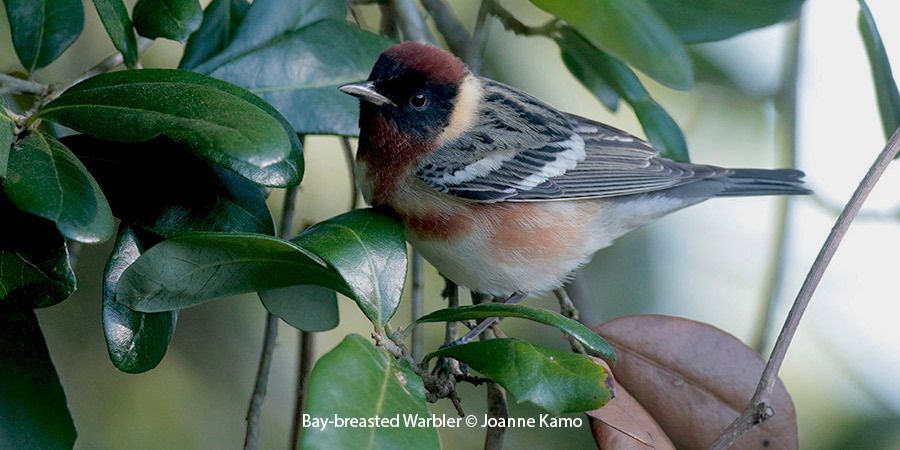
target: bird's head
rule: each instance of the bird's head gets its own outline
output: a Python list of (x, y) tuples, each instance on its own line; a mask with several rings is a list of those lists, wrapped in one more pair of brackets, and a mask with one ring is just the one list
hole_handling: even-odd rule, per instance
[(360, 99), (360, 126), (363, 135), (372, 133), (397, 134), (416, 141), (420, 147), (432, 147), (454, 136), (457, 129), (467, 128), (471, 122), (480, 92), (477, 79), (457, 57), (437, 47), (417, 42), (404, 42), (387, 48), (379, 57), (366, 81), (348, 84), (340, 87), (341, 91)]

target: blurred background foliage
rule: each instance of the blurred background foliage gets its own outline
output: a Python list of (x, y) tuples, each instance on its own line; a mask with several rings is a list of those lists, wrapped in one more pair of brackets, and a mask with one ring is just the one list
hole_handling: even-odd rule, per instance
[[(787, 141), (797, 133), (797, 166), (805, 171), (818, 197), (798, 200), (790, 226), (784, 273), (774, 317), (778, 324), (834, 219), (834, 207), (844, 203), (884, 141), (863, 44), (856, 29), (857, 3), (849, 0), (807, 0), (800, 23), (779, 25), (712, 44), (695, 45), (697, 83), (690, 92), (674, 91), (642, 77), (652, 95), (684, 129), (693, 160), (720, 165), (771, 167), (789, 164)], [(112, 242), (80, 251), (77, 269), (79, 289), (69, 301), (37, 312), (79, 433), (77, 449), (233, 448), (243, 439), (245, 406), (253, 385), (265, 312), (253, 295), (237, 297), (184, 310), (167, 356), (155, 370), (139, 375), (121, 374), (108, 361), (100, 321), (101, 275)], [(894, 375), (900, 371), (900, 331), (893, 273), (900, 264), (897, 201), (900, 171), (895, 165), (879, 185), (833, 262), (792, 346), (781, 375), (796, 404), (802, 448), (900, 448), (900, 387)], [(578, 305), (588, 326), (625, 314), (658, 313), (688, 317), (715, 325), (748, 342), (755, 341), (767, 294), (763, 290), (771, 263), (777, 199), (757, 198), (711, 201), (663, 219), (622, 239), (617, 245), (603, 251), (583, 270), (577, 286), (592, 301)], [(567, 70), (554, 43), (545, 37), (517, 37), (489, 18), (489, 38), (483, 64), (492, 77), (521, 88), (560, 108), (640, 134), (640, 125), (627, 107), (610, 114)], [(299, 200), (297, 229), (348, 210), (351, 191), (348, 168), (337, 137), (312, 137), (306, 140), (306, 174)], [(289, 435), (297, 349), (296, 335), (282, 324), (263, 419), (262, 448), (282, 448)], [(65, 80), (115, 51), (88, 0), (84, 33), (69, 51), (37, 75), (38, 82)], [(547, 448), (565, 442), (567, 448), (593, 448), (587, 425), (582, 430), (514, 429), (507, 434), (508, 448)], [(348, 333), (366, 333), (371, 327), (353, 303), (342, 298), (340, 327), (320, 334), (316, 343), (318, 356), (331, 349)], [(892, 0), (869, 1), (891, 59), (900, 61), (900, 29), (886, 25), (900, 13), (900, 4)], [(508, 321), (508, 331), (543, 346), (565, 348), (556, 330), (521, 321)], [(141, 60), (146, 67), (175, 67), (183, 50), (179, 43), (158, 39)], [(794, 44), (799, 46), (797, 117), (783, 113), (778, 100), (785, 95)], [(480, 448), (483, 435), (464, 429), (440, 429), (445, 448)], [(549, 17), (526, 0), (507, 0), (503, 5), (528, 24), (541, 24)], [(5, 18), (0, 18), (0, 70), (7, 72), (18, 67)], [(441, 279), (433, 269), (427, 268), (425, 312), (440, 308)], [(453, 0), (448, 3), (470, 29), (475, 24), (478, 0)], [(485, 407), (474, 387), (461, 385), (465, 411), (480, 414)], [(426, 349), (439, 346), (444, 331), (437, 325), (426, 325)], [(377, 5), (364, 5), (361, 20), (377, 24)], [(536, 416), (537, 409), (511, 404), (511, 416)], [(276, 190), (267, 202), (278, 217), (282, 191)], [(434, 412), (453, 414), (452, 405), (445, 401), (430, 406)], [(396, 318), (409, 317), (408, 302), (403, 302)], [(552, 308), (555, 302), (544, 298), (533, 303)]]

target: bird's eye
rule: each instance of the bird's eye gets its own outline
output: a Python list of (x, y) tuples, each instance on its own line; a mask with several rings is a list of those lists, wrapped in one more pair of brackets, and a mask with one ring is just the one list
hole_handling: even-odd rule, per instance
[(419, 93), (414, 95), (410, 98), (409, 103), (413, 108), (418, 109), (423, 109), (427, 105), (428, 101), (427, 97), (423, 93)]

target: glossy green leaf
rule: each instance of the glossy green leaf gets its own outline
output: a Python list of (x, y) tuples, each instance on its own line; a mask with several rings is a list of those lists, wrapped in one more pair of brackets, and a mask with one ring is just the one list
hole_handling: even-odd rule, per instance
[[(345, 19), (347, 7), (345, 2), (337, 1), (307, 0), (293, 0), (289, 2), (282, 0), (255, 0), (243, 20), (235, 31), (234, 36), (224, 50), (200, 66), (196, 70), (203, 73), (208, 73), (213, 69), (233, 59), (263, 46), (293, 31), (298, 30), (322, 19)], [(337, 43), (336, 39), (331, 44)]]
[(661, 83), (676, 89), (689, 89), (693, 81), (693, 76), (690, 58), (678, 38), (656, 12), (648, 6), (645, 0), (574, 0), (563, 2), (552, 0), (530, 0), (538, 7), (565, 21), (580, 33), (595, 46), (625, 61)]
[(618, 108), (620, 97), (616, 91), (597, 71), (591, 64), (590, 58), (578, 52), (578, 49), (570, 46), (560, 47), (562, 59), (567, 68), (576, 79), (596, 97), (608, 109), (615, 112)]
[(107, 73), (87, 80), (71, 88), (39, 111), (39, 116), (96, 137), (123, 142), (141, 142), (162, 135), (186, 145), (199, 155), (234, 171), (259, 184), (281, 186), (288, 181), (298, 181), (298, 163), (289, 160), (299, 156), (299, 142), (270, 107), (263, 107), (263, 101), (235, 86), (192, 72), (161, 69), (145, 69), (138, 71), (124, 71)]
[(69, 239), (86, 243), (102, 242), (111, 237), (114, 232), (113, 217), (106, 199), (93, 177), (71, 151), (51, 136), (36, 130), (16, 143), (10, 156), (7, 175), (0, 183), (9, 199), (21, 210), (55, 222), (60, 232)]
[(4, 0), (15, 50), (26, 71), (30, 72), (48, 65), (63, 53), (80, 36), (84, 23), (84, 12), (81, 0)]
[(579, 322), (548, 310), (524, 305), (497, 303), (482, 303), (484, 304), (463, 306), (438, 310), (419, 318), (416, 322), (437, 322), (458, 321), (496, 317), (513, 317), (526, 319), (552, 326), (575, 338), (584, 345), (586, 349), (610, 362), (614, 363), (616, 359), (614, 351), (608, 342)]
[(520, 402), (527, 401), (557, 415), (564, 413), (586, 411), (598, 408), (610, 400), (612, 396), (610, 382), (607, 372), (585, 355), (542, 348), (514, 338), (479, 341), (445, 348), (434, 352), (429, 356), (448, 356), (463, 362), (502, 386)]
[(369, 210), (355, 210), (320, 223), (312, 227), (293, 240), (297, 244), (311, 251), (329, 263), (334, 270), (339, 273), (356, 294), (353, 296), (366, 316), (377, 326), (386, 324), (398, 307), (405, 281), (407, 264), (407, 252), (403, 227), (396, 220)]
[(178, 312), (172, 311), (156, 313), (146, 313), (134, 311), (115, 300), (117, 284), (122, 274), (140, 255), (144, 249), (144, 241), (132, 228), (124, 227), (120, 230), (113, 250), (104, 272), (102, 318), (104, 333), (110, 358), (117, 369), (129, 373), (141, 373), (156, 367), (164, 356), (175, 329)]
[(76, 285), (75, 275), (69, 263), (65, 241), (52, 222), (17, 210), (0, 191), (0, 215), (3, 219), (0, 237), (0, 308), (10, 306), (25, 308), (34, 308), (51, 306), (65, 299), (74, 292)]
[(133, 68), (137, 64), (138, 52), (136, 38), (133, 26), (127, 10), (122, 0), (92, 0), (97, 11), (102, 23), (114, 45), (123, 55), (126, 66)]
[(237, 28), (245, 16), (250, 5), (246, 0), (213, 0), (204, 11), (202, 24), (191, 36), (186, 43), (184, 53), (179, 65), (180, 69), (193, 69), (221, 51), (230, 43)]
[(886, 139), (891, 137), (900, 124), (900, 96), (885, 48), (870, 10), (864, 0), (859, 0), (860, 10), (858, 18), (858, 27), (864, 41), (872, 73), (883, 128)]
[(94, 176), (108, 197), (114, 215), (127, 224), (141, 227), (167, 238), (194, 231), (228, 232), (245, 232), (274, 234), (274, 225), (261, 188), (250, 181), (240, 177), (230, 171), (214, 166), (192, 154), (185, 146), (166, 139), (157, 139), (143, 143), (125, 143), (106, 141), (83, 135), (64, 137), (61, 141), (76, 154)]
[(34, 312), (30, 309), (16, 308), (0, 310), (0, 387), (0, 448), (22, 450), (60, 450), (73, 448), (77, 433), (72, 418), (68, 410), (64, 391), (52, 362)]
[(256, 234), (219, 234), (199, 233), (182, 236), (162, 242), (147, 251), (122, 275), (117, 292), (117, 300), (139, 311), (154, 312), (183, 308), (223, 296), (297, 285), (319, 285), (339, 292), (355, 300), (368, 318), (379, 327), (386, 323), (395, 310), (401, 296), (406, 270), (406, 254), (402, 228), (398, 223), (371, 210), (356, 210), (322, 223), (308, 230), (293, 242)]
[(323, 20), (305, 27), (285, 34), (252, 50), (235, 56), (216, 66), (205, 64), (199, 68), (212, 76), (241, 86), (259, 95), (286, 116), (295, 129), (302, 134), (330, 134), (353, 135), (358, 134), (358, 100), (337, 91), (339, 85), (366, 78), (381, 51), (391, 43), (386, 38), (364, 31), (343, 20)]
[(12, 119), (6, 115), (2, 108), (4, 104), (2, 100), (0, 100), (0, 178), (4, 178), (6, 176), (9, 157), (11, 148), (15, 140), (15, 125)]
[(320, 286), (310, 285), (300, 285), (262, 291), (258, 294), (262, 303), (267, 310), (295, 328), (306, 331), (325, 331), (335, 328), (339, 323), (339, 313), (335, 291)]
[(692, 43), (721, 40), (751, 30), (764, 27), (788, 20), (792, 20), (798, 17), (803, 0), (647, 0), (648, 4), (656, 10), (683, 42)]
[(138, 0), (133, 9), (134, 25), (140, 35), (150, 38), (165, 38), (181, 42), (186, 41), (192, 33), (200, 27), (203, 17), (203, 13), (198, 0)]
[[(424, 425), (424, 420), (432, 416), (425, 403), (425, 391), (420, 377), (359, 335), (351, 334), (332, 350), (320, 358), (313, 369), (309, 380), (306, 409), (311, 419), (357, 418), (367, 419), (400, 417), (401, 423), (387, 426), (335, 427), (308, 426), (303, 430), (300, 445), (303, 450), (326, 449), (441, 449), (437, 428)], [(416, 417), (423, 422), (414, 425)], [(413, 420), (409, 424), (403, 420)]]
[(680, 128), (668, 114), (649, 94), (633, 71), (626, 65), (595, 47), (577, 32), (569, 27), (562, 27), (557, 38), (560, 49), (572, 57), (582, 61), (581, 68), (591, 71), (593, 77), (605, 80), (616, 92), (622, 98), (631, 105), (652, 145), (665, 156), (682, 161), (688, 161), (689, 157), (685, 138)]

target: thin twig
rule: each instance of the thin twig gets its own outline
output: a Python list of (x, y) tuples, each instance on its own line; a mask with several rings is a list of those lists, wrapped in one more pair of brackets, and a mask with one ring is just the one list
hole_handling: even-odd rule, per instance
[[(424, 307), (424, 268), (425, 264), (424, 259), (418, 251), (412, 250), (411, 273), (411, 318), (413, 323), (422, 316)], [(416, 361), (421, 361), (424, 354), (424, 336), (422, 327), (414, 327), (412, 331), (411, 344), (411, 356)]]
[(414, 1), (410, 0), (392, 0), (391, 3), (393, 10), (399, 20), (399, 24), (405, 39), (429, 43), (435, 43), (434, 35), (432, 35)]
[[(277, 316), (267, 312), (263, 344), (254, 389), (248, 409), (246, 419), (247, 423), (244, 446), (244, 450), (254, 450), (259, 449), (260, 420), (263, 403), (267, 392), (267, 385), (272, 362), (272, 358), (277, 338), (279, 320)], [(282, 212), (282, 218), (279, 230), (279, 236), (286, 239), (292, 234), (296, 205), (296, 199), (299, 191), (299, 187), (293, 187), (286, 190)]]
[[(761, 354), (769, 347), (776, 310), (787, 264), (787, 245), (789, 240), (790, 220), (793, 202), (793, 196), (784, 196), (778, 199), (778, 208), (776, 212), (775, 237), (767, 276), (763, 293), (763, 301), (764, 307), (757, 333), (752, 342), (755, 349)], [(797, 105), (797, 89), (799, 81), (799, 52), (802, 21), (802, 16), (791, 29), (788, 39), (790, 49), (785, 56), (784, 68), (782, 78), (782, 88), (776, 98), (777, 120), (780, 128), (785, 130), (777, 134), (783, 137), (780, 146), (785, 159), (782, 163), (787, 167), (796, 167)]]
[(891, 137), (891, 138), (868, 171), (835, 223), (812, 266), (789, 312), (755, 392), (747, 407), (739, 417), (724, 430), (722, 434), (710, 448), (714, 450), (722, 450), (731, 447), (741, 434), (775, 414), (768, 402), (780, 368), (803, 314), (825, 271), (847, 230), (874, 186), (900, 150), (900, 128)]
[[(580, 319), (580, 314), (571, 299), (570, 299), (566, 290), (562, 288), (556, 288), (554, 293), (559, 303), (561, 315), (577, 321)], [(586, 354), (584, 346), (572, 336), (564, 333), (565, 337), (569, 343), (572, 351), (577, 353)]]
[(465, 58), (471, 71), (476, 74), (481, 72), (482, 57), (487, 40), (490, 28), (487, 24), (488, 17), (492, 7), (492, 0), (484, 0), (481, 4), (478, 13), (476, 23), (471, 40), (466, 49)]
[(448, 46), (452, 52), (458, 55), (465, 55), (469, 46), (470, 38), (469, 33), (446, 3), (442, 0), (421, 0), (422, 4), (434, 22), (437, 29), (446, 41)]
[(19, 94), (44, 95), (49, 91), (50, 86), (40, 83), (15, 77), (5, 74), (0, 74), (0, 88), (5, 93)]
[(305, 396), (306, 390), (314, 359), (315, 333), (300, 330), (298, 334), (299, 343), (298, 350), (298, 371), (297, 382), (295, 390), (295, 403), (290, 444), (291, 449), (296, 450), (299, 448), (299, 444), (302, 433), (302, 419), (304, 411)]
[[(502, 387), (493, 382), (488, 382), (486, 388), (487, 414), (489, 418), (498, 419), (500, 423), (505, 423), (505, 420), (508, 416), (508, 411), (506, 393)], [(499, 426), (491, 426), (486, 429), (484, 450), (499, 450), (503, 448), (503, 444), (506, 432), (506, 428), (503, 424)], [(498, 337), (495, 333), (495, 329), (492, 327), (483, 331), (480, 335), (480, 340), (489, 340)], [(473, 296), (473, 304), (481, 303), (487, 300), (487, 297), (479, 296)], [(496, 297), (495, 301), (501, 302), (506, 299)]]
[(351, 197), (350, 210), (358, 208), (358, 201), (359, 195), (357, 187), (357, 182), (355, 168), (355, 159), (349, 137), (341, 137), (340, 141), (344, 152), (344, 155), (348, 165), (351, 181)]
[(526, 25), (513, 16), (510, 12), (505, 9), (495, 0), (483, 0), (490, 6), (490, 13), (496, 17), (506, 29), (518, 35), (529, 36), (548, 36), (557, 31), (560, 23), (558, 19), (552, 19), (544, 24), (539, 26), (534, 27)]

